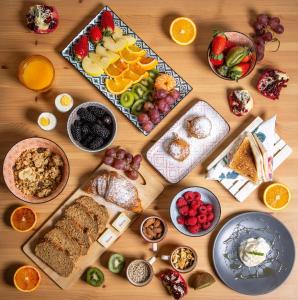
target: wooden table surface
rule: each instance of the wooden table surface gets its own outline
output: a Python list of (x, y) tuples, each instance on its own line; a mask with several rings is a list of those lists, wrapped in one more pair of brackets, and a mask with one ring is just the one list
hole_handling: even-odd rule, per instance
[[(0, 152), (1, 166), (7, 151), (18, 141), (29, 136), (39, 136), (55, 140), (66, 152), (70, 162), (71, 174), (68, 184), (62, 194), (51, 202), (33, 206), (39, 216), (37, 226), (41, 225), (49, 216), (78, 186), (82, 179), (92, 171), (101, 161), (102, 154), (93, 155), (81, 151), (71, 144), (66, 132), (67, 114), (62, 114), (55, 111), (54, 102), (55, 95), (62, 92), (70, 93), (74, 98), (76, 104), (89, 100), (96, 100), (110, 107), (116, 116), (119, 129), (114, 145), (121, 145), (134, 152), (145, 151), (176, 119), (193, 100), (200, 98), (206, 100), (219, 111), (231, 126), (230, 135), (224, 143), (225, 144), (256, 116), (260, 115), (265, 119), (277, 113), (277, 133), (294, 149), (293, 154), (275, 171), (274, 180), (289, 185), (293, 196), (288, 209), (272, 214), (286, 225), (291, 232), (297, 244), (298, 210), (297, 186), (298, 154), (298, 104), (297, 100), (298, 80), (298, 4), (296, 0), (231, 1), (225, 0), (199, 1), (195, 0), (167, 1), (110, 0), (106, 3), (133, 29), (171, 66), (193, 86), (193, 90), (166, 118), (148, 137), (144, 136), (58, 53), (88, 21), (98, 13), (103, 4), (99, 1), (76, 0), (50, 1), (49, 4), (57, 7), (60, 15), (59, 29), (48, 35), (37, 35), (28, 31), (23, 24), (25, 12), (32, 1), (1, 1), (0, 54)], [(32, 263), (21, 250), (21, 245), (28, 239), (32, 232), (22, 234), (14, 231), (9, 225), (9, 217), (13, 207), (25, 204), (13, 196), (6, 187), (1, 176), (0, 197), (1, 220), (0, 225), (0, 270), (1, 274), (0, 299), (45, 299), (61, 299), (68, 300), (101, 298), (110, 300), (127, 299), (132, 296), (136, 299), (170, 299), (158, 279), (154, 278), (150, 285), (143, 288), (132, 287), (124, 278), (111, 274), (101, 263), (100, 258), (94, 263), (103, 269), (106, 278), (104, 288), (92, 288), (81, 280), (75, 283), (70, 290), (60, 290), (43, 272), (41, 286), (32, 294), (21, 294), (12, 285), (12, 276), (17, 266)], [(237, 30), (248, 34), (252, 32), (248, 19), (256, 13), (267, 12), (280, 17), (285, 27), (285, 33), (280, 36), (281, 44), (279, 52), (266, 52), (265, 58), (252, 74), (238, 84), (219, 79), (209, 69), (206, 59), (206, 51), (213, 29), (228, 30)], [(217, 148), (211, 157), (195, 169), (178, 184), (167, 187), (146, 213), (156, 213), (168, 220), (169, 230), (166, 238), (161, 244), (161, 252), (165, 253), (172, 246), (178, 244), (190, 245), (196, 249), (199, 259), (198, 269), (208, 271), (215, 275), (210, 257), (214, 234), (198, 238), (189, 238), (177, 232), (169, 222), (169, 204), (175, 193), (184, 187), (197, 185), (209, 188), (219, 197), (222, 208), (221, 222), (233, 214), (250, 210), (269, 212), (260, 199), (262, 188), (257, 189), (244, 203), (239, 203), (217, 182), (204, 180), (205, 165), (221, 150)], [(55, 83), (51, 91), (43, 95), (39, 95), (23, 87), (17, 80), (17, 69), (21, 59), (30, 54), (43, 54), (53, 61), (56, 71)], [(274, 102), (259, 95), (254, 87), (257, 76), (257, 70), (266, 65), (273, 66), (287, 72), (291, 78), (288, 88), (284, 89), (279, 100)], [(172, 42), (168, 36), (169, 23), (176, 16), (186, 16), (192, 18), (198, 26), (198, 36), (194, 44), (186, 47), (179, 46)], [(150, 257), (149, 245), (144, 243), (138, 233), (138, 227), (136, 222), (110, 249), (124, 254), (129, 257)], [(239, 86), (249, 89), (255, 101), (254, 109), (250, 115), (240, 118), (233, 115), (229, 110), (226, 94), (228, 88), (233, 88)], [(199, 291), (190, 291), (186, 299), (249, 299), (249, 296), (241, 295), (228, 288), (216, 277), (216, 282), (212, 287)], [(296, 263), (291, 274), (284, 284), (270, 294), (259, 296), (260, 299), (297, 299), (298, 268)], [(41, 111), (54, 111), (58, 118), (57, 130), (50, 132), (41, 131), (36, 123), (36, 118)], [(156, 272), (167, 266), (165, 262), (159, 262), (154, 265)]]

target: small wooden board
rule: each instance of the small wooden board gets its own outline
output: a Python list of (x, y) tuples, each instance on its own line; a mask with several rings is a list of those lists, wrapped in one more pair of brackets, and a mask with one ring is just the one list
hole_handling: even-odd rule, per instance
[[(42, 237), (43, 233), (47, 231), (62, 214), (65, 207), (69, 206), (73, 201), (83, 195), (88, 195), (79, 188), (53, 213), (50, 217), (30, 238), (23, 246), (23, 250), (27, 256), (29, 256), (56, 284), (63, 289), (67, 289), (78, 280), (88, 266), (89, 266), (105, 252), (107, 248), (105, 248), (97, 242), (92, 244), (87, 254), (79, 258), (73, 271), (68, 277), (62, 277), (39, 259), (34, 253), (34, 248), (39, 238)], [(143, 209), (146, 209), (157, 197), (163, 191), (164, 187), (150, 169), (143, 167), (138, 171), (142, 174), (144, 181), (141, 179), (136, 181), (132, 181), (138, 190), (139, 197), (141, 200)], [(115, 218), (123, 211), (133, 220), (138, 215), (127, 211), (111, 203), (107, 202), (102, 198), (98, 196), (91, 196), (98, 202), (106, 206), (109, 213), (109, 221), (107, 227), (112, 229), (116, 234), (118, 239), (125, 231), (120, 233), (113, 228), (111, 224)], [(116, 170), (106, 165), (100, 165), (88, 180), (101, 170)]]
[[(255, 184), (248, 180), (242, 180), (234, 179), (236, 180), (227, 179), (223, 179), (219, 181), (238, 201), (242, 202), (261, 184)], [(285, 141), (280, 138), (276, 133), (275, 136), (274, 146), (273, 165), (273, 171), (292, 153), (292, 149), (287, 145)], [(207, 167), (207, 171), (211, 169), (229, 153), (238, 139), (238, 137), (232, 141), (230, 145), (213, 160)], [(257, 117), (253, 122), (249, 124), (241, 134), (245, 132), (253, 132), (263, 122), (263, 118)], [(242, 179), (245, 178), (241, 176)]]

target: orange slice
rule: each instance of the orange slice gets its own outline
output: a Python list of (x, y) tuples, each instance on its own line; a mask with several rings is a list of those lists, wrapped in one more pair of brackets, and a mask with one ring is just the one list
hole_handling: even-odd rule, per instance
[(15, 273), (13, 278), (15, 287), (19, 290), (23, 292), (31, 292), (35, 290), (39, 285), (41, 280), (41, 276), (39, 272), (35, 267), (27, 265), (20, 267)]
[(120, 76), (123, 72), (124, 71), (118, 68), (113, 64), (112, 64), (107, 68), (105, 69), (105, 73), (109, 76), (113, 78), (116, 77)]
[(142, 56), (146, 55), (146, 51), (145, 50), (138, 47), (138, 46), (134, 44), (132, 45), (127, 46), (128, 53), (129, 51), (130, 53), (135, 55)]
[(139, 74), (132, 71), (132, 70), (129, 69), (123, 72), (123, 78), (125, 78), (129, 79), (134, 83), (136, 83), (149, 76), (148, 72), (142, 73), (144, 74)]
[(270, 185), (265, 189), (263, 197), (264, 202), (267, 207), (273, 210), (281, 210), (285, 208), (288, 204), (291, 198), (291, 193), (288, 187), (282, 184), (279, 183), (275, 183)]
[(177, 18), (171, 23), (170, 30), (170, 34), (173, 41), (180, 45), (188, 45), (192, 43), (195, 40), (197, 33), (196, 25), (195, 24), (191, 19), (183, 17), (179, 17), (181, 18)]
[(129, 66), (129, 70), (131, 70), (131, 71), (140, 75), (142, 75), (147, 72), (142, 66), (137, 63), (133, 63), (135, 64), (130, 64)]
[(157, 59), (155, 59), (151, 57), (141, 57), (141, 58), (138, 62), (139, 65), (145, 70), (149, 70), (154, 69), (157, 65), (158, 63)]
[(139, 62), (140, 57), (139, 55), (132, 53), (127, 50), (127, 48), (124, 48), (123, 50), (119, 52), (119, 53), (121, 57), (125, 62), (129, 64), (136, 63), (138, 60)]
[(16, 208), (11, 215), (10, 219), (11, 225), (16, 231), (22, 232), (26, 232), (30, 230), (36, 225), (37, 219), (36, 213), (29, 207), (27, 206), (23, 206)]
[(120, 94), (124, 93), (132, 84), (133, 82), (131, 79), (119, 77), (115, 77), (117, 78), (111, 79), (107, 78), (105, 82), (107, 90), (112, 93), (117, 95)]

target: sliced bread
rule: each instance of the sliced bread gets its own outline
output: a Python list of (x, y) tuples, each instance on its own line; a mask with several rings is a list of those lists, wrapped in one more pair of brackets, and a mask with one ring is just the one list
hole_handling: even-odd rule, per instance
[(83, 196), (79, 198), (74, 202), (78, 203), (83, 206), (88, 213), (92, 216), (94, 220), (96, 220), (98, 227), (98, 234), (102, 233), (106, 227), (107, 222), (109, 217), (108, 212), (105, 206), (99, 204), (92, 198), (87, 196)]
[(43, 241), (39, 243), (38, 243), (35, 248), (35, 254), (44, 262), (60, 275), (64, 277), (68, 277), (73, 270), (74, 266), (74, 259), (69, 256), (66, 252), (59, 248), (49, 241)]
[(67, 217), (73, 220), (78, 223), (81, 228), (83, 228), (84, 232), (87, 233), (93, 243), (99, 236), (98, 231), (98, 227), (97, 223), (92, 217), (85, 209), (83, 206), (78, 203), (75, 203), (65, 209), (64, 214)]
[(49, 241), (53, 244), (59, 248), (63, 250), (76, 260), (79, 257), (81, 252), (79, 244), (62, 230), (59, 228), (55, 228), (55, 227), (49, 231), (44, 235), (44, 239)]
[(88, 237), (87, 233), (84, 232), (83, 228), (79, 226), (79, 225), (75, 220), (65, 217), (59, 220), (58, 220), (55, 226), (59, 228), (72, 238), (77, 241), (77, 242), (80, 246), (81, 251), (81, 255), (86, 255), (91, 243), (91, 242)]

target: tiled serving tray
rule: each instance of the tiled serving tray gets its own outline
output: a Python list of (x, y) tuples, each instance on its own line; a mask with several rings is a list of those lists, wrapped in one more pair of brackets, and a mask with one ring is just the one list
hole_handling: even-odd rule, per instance
[[(239, 174), (236, 179), (223, 179), (219, 181), (238, 201), (242, 202), (260, 185), (253, 183), (244, 177)], [(286, 142), (279, 137), (278, 134), (275, 134), (274, 148), (273, 163), (273, 171), (292, 153), (292, 149), (286, 144)], [(231, 150), (234, 146), (238, 139), (238, 137), (232, 141), (230, 145), (209, 164), (207, 168), (207, 171), (217, 165)], [(264, 119), (257, 117), (253, 122), (249, 124), (241, 134), (245, 132), (252, 132), (256, 130), (260, 126)]]
[[(73, 56), (72, 52), (73, 46), (82, 35), (88, 33), (90, 27), (95, 24), (99, 24), (101, 16), (104, 11), (109, 11), (113, 13), (115, 25), (120, 27), (125, 34), (129, 34), (133, 35), (136, 39), (136, 44), (141, 48), (146, 50), (148, 56), (156, 58), (158, 61), (157, 69), (162, 73), (166, 73), (174, 77), (180, 92), (180, 97), (174, 104), (172, 110), (193, 88), (155, 53), (131, 28), (127, 25), (106, 5), (96, 16), (95, 18), (90, 21), (88, 25), (83, 28), (77, 35), (66, 47), (61, 53), (63, 57), (67, 60), (86, 78), (102, 93), (107, 97), (107, 99), (115, 105), (139, 130), (143, 132), (144, 135), (148, 135), (150, 133), (144, 131), (138, 124), (136, 116), (132, 115), (129, 110), (121, 106), (119, 101), (119, 97), (111, 93), (106, 89), (105, 84), (105, 80), (108, 76), (104, 74), (98, 77), (94, 77), (87, 75), (81, 67), (81, 63), (76, 60)], [(89, 50), (94, 52), (94, 47), (89, 41)]]
[[(147, 159), (153, 166), (157, 170), (163, 175), (165, 179), (171, 183), (177, 183), (187, 175), (192, 169), (206, 158), (220, 143), (228, 133), (230, 129), (228, 124), (219, 113), (214, 110), (206, 101), (199, 101), (194, 105), (153, 145), (147, 152)], [(185, 121), (194, 116), (204, 116), (208, 117), (212, 124), (212, 130), (210, 136), (203, 139), (198, 139), (191, 137), (189, 137), (185, 128)], [(190, 146), (190, 155), (182, 162), (174, 160), (165, 150), (167, 143), (173, 137), (173, 133), (177, 133), (182, 138), (188, 142)]]

